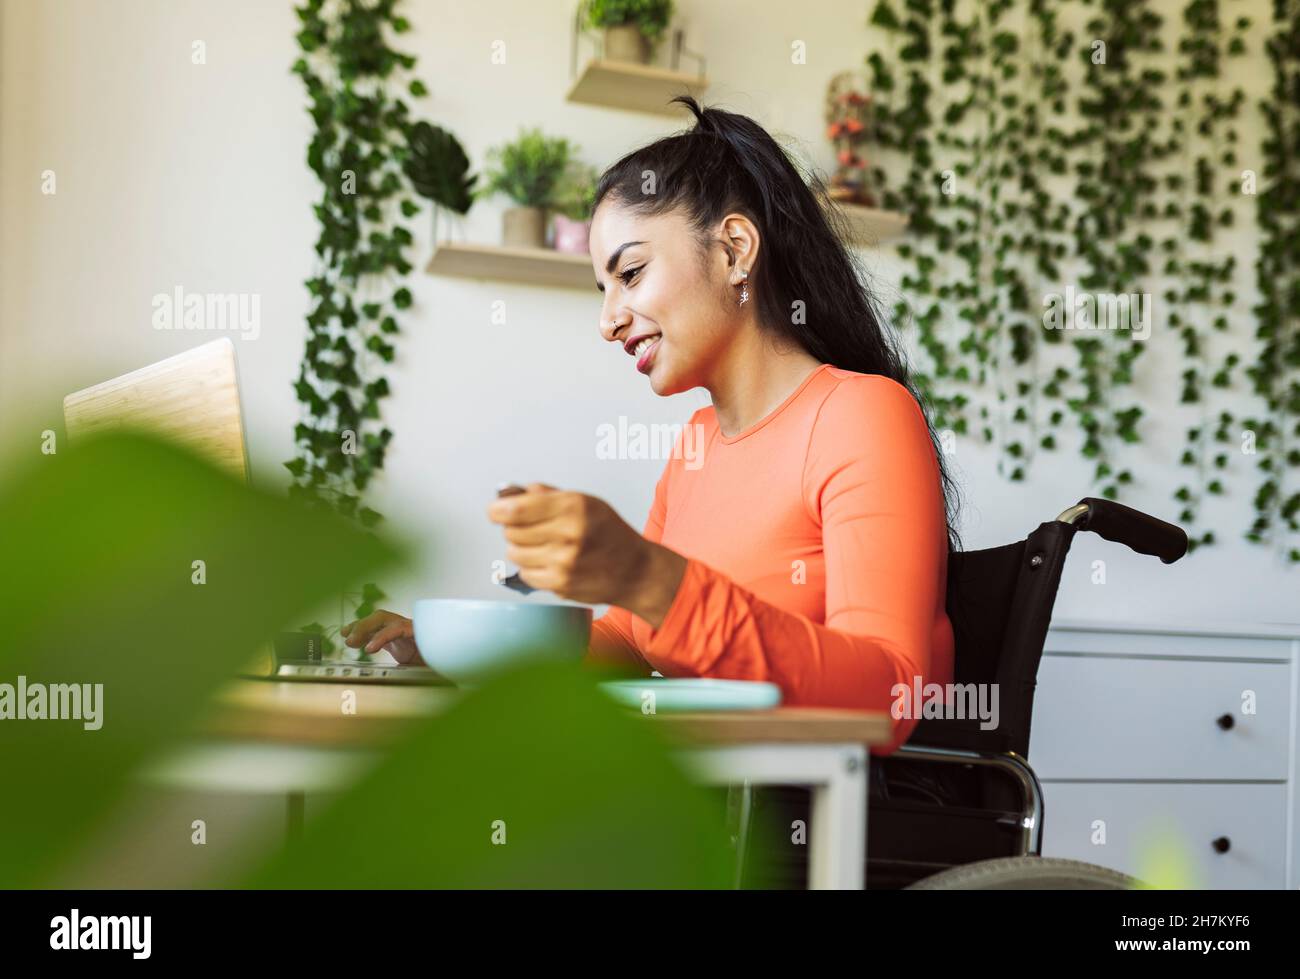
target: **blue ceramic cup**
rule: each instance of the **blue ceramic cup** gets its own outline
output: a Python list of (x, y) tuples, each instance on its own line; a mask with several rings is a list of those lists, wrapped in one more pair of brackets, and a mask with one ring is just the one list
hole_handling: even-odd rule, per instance
[(531, 657), (577, 664), (586, 654), (591, 634), (592, 610), (584, 606), (524, 602), (448, 599), (427, 599), (415, 601), (413, 611), (414, 638), (422, 659), (433, 669), (458, 686), (475, 685), (501, 669)]

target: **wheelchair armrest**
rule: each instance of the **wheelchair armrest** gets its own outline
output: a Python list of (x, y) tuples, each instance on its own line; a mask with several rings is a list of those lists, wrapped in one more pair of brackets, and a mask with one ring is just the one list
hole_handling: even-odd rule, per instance
[(899, 747), (891, 756), (902, 760), (985, 766), (997, 769), (1008, 775), (1021, 791), (1022, 807), (1020, 829), (1022, 854), (1041, 854), (1044, 807), (1041, 786), (1032, 768), (1026, 760), (1012, 752), (993, 752), (915, 745), (910, 742)]

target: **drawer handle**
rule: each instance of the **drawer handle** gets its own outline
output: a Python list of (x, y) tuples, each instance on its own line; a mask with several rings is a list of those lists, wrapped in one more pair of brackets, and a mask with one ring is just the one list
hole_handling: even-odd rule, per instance
[(1222, 854), (1228, 852), (1231, 846), (1230, 839), (1224, 835), (1212, 841), (1212, 846), (1216, 852)]
[(1222, 729), (1226, 731), (1232, 729), (1235, 724), (1235, 719), (1232, 714), (1226, 713), (1217, 718), (1216, 724)]

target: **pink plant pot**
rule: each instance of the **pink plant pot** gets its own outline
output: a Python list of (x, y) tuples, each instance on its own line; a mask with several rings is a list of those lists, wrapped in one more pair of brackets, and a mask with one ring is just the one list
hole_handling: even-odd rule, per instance
[(562, 214), (557, 213), (554, 217), (554, 249), (560, 252), (576, 254), (586, 254), (589, 250), (589, 238), (590, 222), (582, 222), (571, 219)]

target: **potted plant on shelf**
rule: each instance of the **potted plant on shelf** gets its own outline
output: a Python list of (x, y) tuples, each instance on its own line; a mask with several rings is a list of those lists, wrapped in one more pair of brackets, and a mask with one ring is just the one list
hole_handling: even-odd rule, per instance
[(598, 176), (595, 167), (574, 161), (566, 171), (557, 186), (552, 206), (555, 210), (553, 247), (560, 252), (576, 254), (587, 254), (591, 215), (594, 204)]
[(673, 0), (585, 0), (585, 15), (582, 21), (592, 28), (604, 29), (604, 55), (606, 59), (644, 64), (649, 62), (654, 48), (662, 36), (673, 14)]
[(844, 203), (875, 207), (877, 202), (868, 182), (868, 160), (863, 149), (870, 137), (873, 124), (873, 105), (871, 96), (860, 91), (856, 86), (857, 79), (853, 72), (842, 72), (834, 77), (828, 87), (825, 112), (828, 138), (836, 150), (837, 169), (832, 178), (828, 192), (831, 199)]
[(445, 207), (458, 214), (465, 215), (474, 200), (473, 189), (477, 177), (468, 174), (469, 161), (461, 145), (455, 137), (442, 128), (421, 120), (406, 131), (407, 145), (402, 167), (417, 193), (433, 202), (433, 240), (436, 245), (439, 207)]
[(516, 205), (503, 213), (503, 244), (510, 247), (545, 248), (546, 208), (551, 204), (556, 185), (568, 166), (575, 147), (566, 138), (548, 138), (535, 128), (522, 131), (515, 141), (488, 150), (489, 165), (482, 190), (474, 196), (481, 198), (500, 192), (512, 199)]

